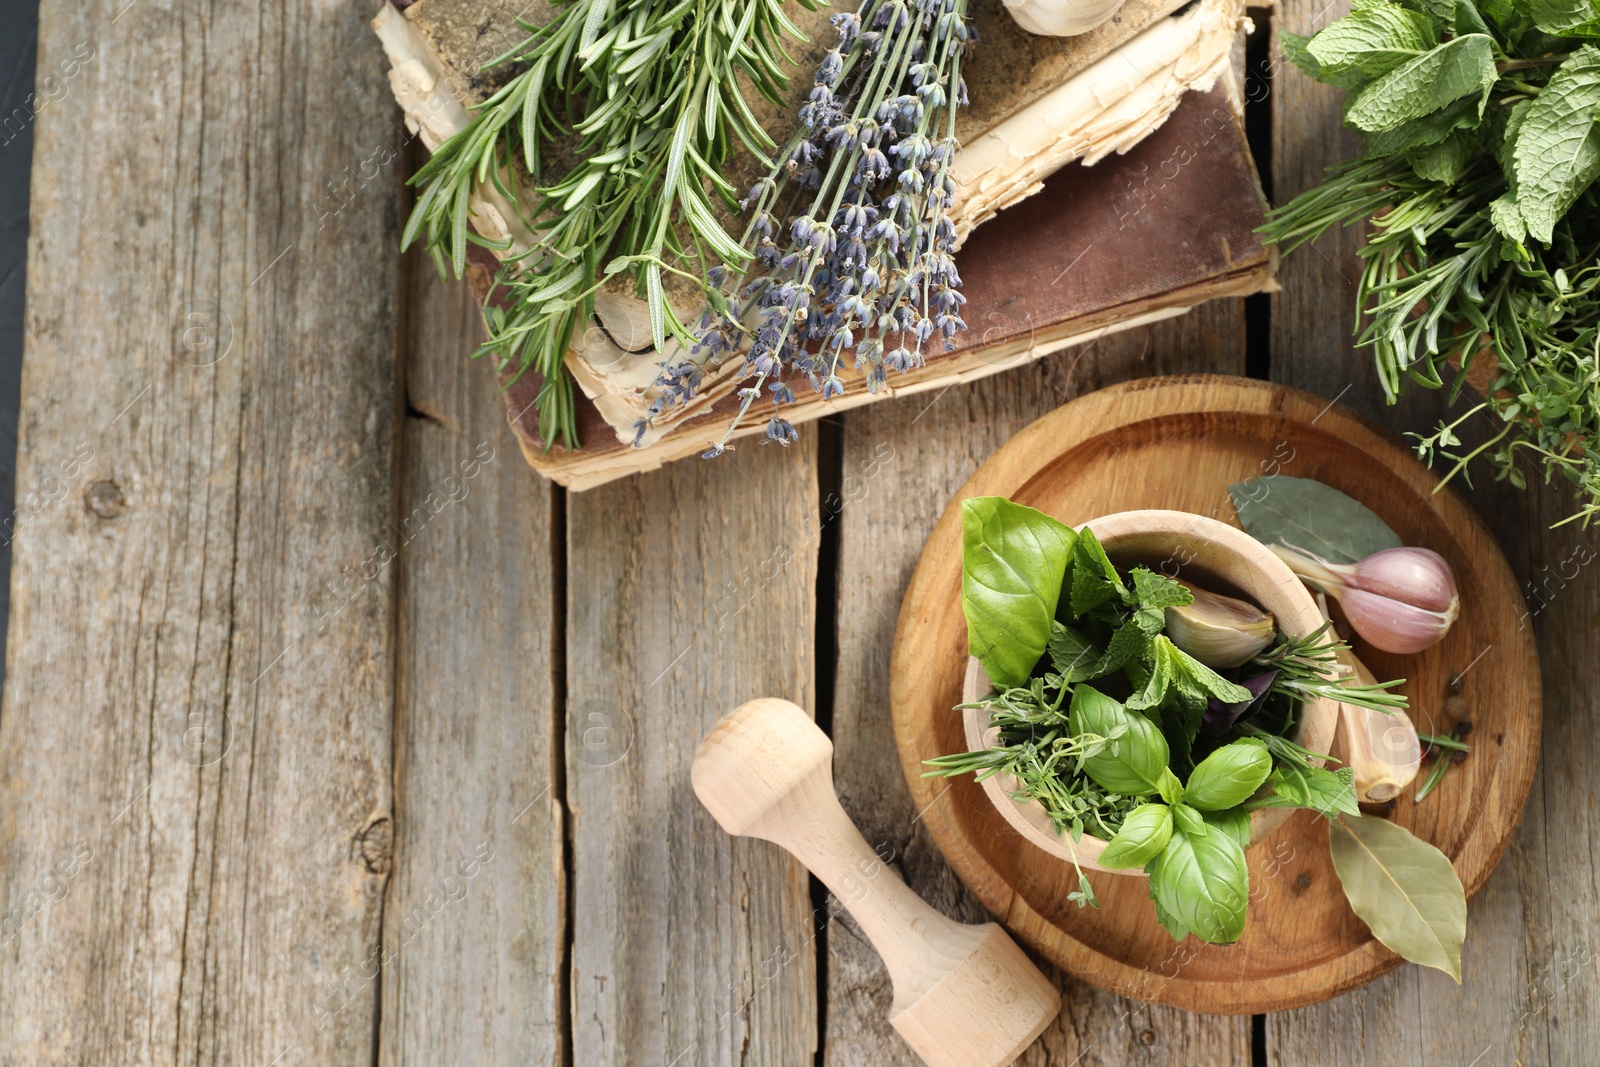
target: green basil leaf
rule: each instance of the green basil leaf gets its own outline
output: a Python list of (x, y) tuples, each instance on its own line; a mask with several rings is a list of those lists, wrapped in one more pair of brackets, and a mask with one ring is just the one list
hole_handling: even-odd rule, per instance
[(962, 502), (963, 552), (962, 605), (968, 626), (969, 648), (996, 687), (1023, 686), (1047, 647), (1075, 537), (1071, 528), (1034, 509), (997, 497), (972, 498)]
[(1047, 650), (1054, 672), (1060, 676), (1062, 687), (1095, 677), (1095, 666), (1099, 658), (1099, 652), (1096, 646), (1075, 629), (1053, 620)]
[(1401, 538), (1371, 510), (1337, 489), (1312, 479), (1296, 478), (1280, 474), (1267, 478), (1254, 478), (1227, 487), (1243, 527), (1252, 537), (1266, 545), (1280, 544), (1305, 550), (1333, 563), (1356, 563), (1379, 550), (1402, 546)]
[(1477, 116), (1481, 119), (1488, 93), (1498, 78), (1492, 37), (1482, 34), (1470, 34), (1456, 38), (1393, 69), (1360, 90), (1351, 101), (1345, 117), (1348, 124), (1365, 131), (1386, 131), (1437, 111), (1459, 99), (1476, 95)]
[(1196, 766), (1185, 787), (1185, 802), (1204, 811), (1220, 811), (1235, 807), (1251, 797), (1267, 779), (1273, 768), (1273, 759), (1264, 742), (1254, 738), (1243, 738), (1216, 749)]
[(1382, 75), (1436, 47), (1439, 42), (1438, 31), (1432, 19), (1394, 4), (1375, 2), (1358, 5), (1349, 16), (1339, 19), (1315, 35), (1308, 44), (1308, 51), (1319, 61), (1320, 69), (1334, 75), (1355, 71), (1374, 77)]
[(1189, 929), (1163, 907), (1153, 873), (1154, 861), (1147, 868), (1147, 890), (1154, 907), (1157, 920), (1175, 941), (1182, 941), (1190, 934)]
[(1175, 820), (1172, 836), (1149, 868), (1152, 894), (1157, 904), (1158, 919), (1163, 912), (1179, 925), (1210, 943), (1233, 943), (1243, 931), (1248, 901), (1248, 875), (1243, 849), (1231, 833), (1221, 832), (1192, 836)]
[(1460, 982), (1460, 953), (1466, 930), (1466, 902), (1463, 887), (1450, 861), (1437, 848), (1417, 838), (1404, 828), (1377, 817), (1346, 815), (1329, 822), (1329, 840), (1334, 866), (1353, 911), (1386, 947), (1412, 962), (1442, 970)]
[(1182, 783), (1169, 767), (1162, 776), (1158, 786), (1158, 793), (1167, 804), (1174, 805), (1182, 800), (1184, 791)]
[(1226, 811), (1203, 813), (1208, 827), (1233, 838), (1242, 850), (1248, 847), (1252, 835), (1249, 812), (1239, 807)]
[(1071, 608), (1074, 615), (1079, 617), (1114, 598), (1126, 598), (1127, 590), (1092, 530), (1085, 526), (1078, 533), (1073, 547), (1071, 585)]
[(1553, 228), (1600, 173), (1600, 61), (1600, 48), (1587, 44), (1571, 54), (1552, 75), (1528, 109), (1516, 133), (1514, 153), (1518, 205), (1530, 236), (1548, 244), (1552, 239)]
[(1099, 861), (1100, 865), (1112, 869), (1122, 869), (1142, 867), (1161, 852), (1171, 835), (1173, 824), (1171, 808), (1159, 803), (1148, 803), (1136, 808), (1125, 817), (1121, 828), (1108, 844)]
[(1208, 829), (1205, 820), (1199, 811), (1185, 803), (1179, 803), (1171, 808), (1175, 825), (1193, 837), (1202, 837), (1207, 835)]
[(1144, 716), (1127, 710), (1124, 705), (1081, 682), (1074, 690), (1069, 710), (1069, 726), (1075, 736), (1090, 734), (1114, 738), (1098, 752), (1083, 758), (1084, 771), (1104, 790), (1126, 796), (1148, 796), (1158, 792), (1169, 761), (1168, 745), (1158, 728)]
[(1244, 807), (1249, 810), (1260, 808), (1308, 808), (1330, 819), (1341, 813), (1359, 814), (1359, 803), (1355, 792), (1353, 768), (1346, 767), (1337, 769), (1300, 767), (1281, 765), (1266, 779), (1270, 792), (1246, 801)]

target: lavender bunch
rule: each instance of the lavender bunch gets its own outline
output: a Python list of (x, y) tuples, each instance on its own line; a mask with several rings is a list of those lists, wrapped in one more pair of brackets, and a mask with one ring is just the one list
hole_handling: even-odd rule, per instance
[[(663, 364), (649, 418), (693, 398), (707, 368), (743, 351), (740, 411), (706, 457), (722, 454), (733, 431), (765, 390), (776, 407), (795, 402), (792, 383), (802, 378), (826, 400), (844, 393), (841, 365), (847, 353), (872, 393), (885, 383), (890, 368), (903, 373), (924, 364), (924, 346), (938, 334), (947, 350), (963, 328), (961, 282), (952, 256), (956, 233), (948, 214), (954, 195), (955, 111), (968, 102), (960, 62), (976, 37), (967, 22), (968, 0), (867, 0), (858, 11), (832, 17), (840, 41), (820, 63), (809, 99), (799, 110), (801, 126), (770, 175), (756, 182), (740, 205), (751, 215), (741, 244), (754, 252), (755, 264), (740, 286), (725, 267), (709, 271), (709, 303), (686, 359)], [(786, 445), (799, 437), (790, 422), (774, 414), (765, 437)], [(640, 420), (636, 442), (649, 422)]]

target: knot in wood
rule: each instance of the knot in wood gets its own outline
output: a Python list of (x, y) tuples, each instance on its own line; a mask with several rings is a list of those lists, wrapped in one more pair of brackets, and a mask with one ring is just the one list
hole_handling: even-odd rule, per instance
[(387, 816), (379, 815), (374, 817), (356, 835), (355, 842), (356, 850), (368, 871), (375, 874), (388, 874), (392, 859), (392, 822)]
[(103, 519), (112, 519), (121, 515), (126, 509), (126, 501), (120, 488), (114, 481), (102, 479), (91, 483), (85, 491), (85, 506), (89, 512)]

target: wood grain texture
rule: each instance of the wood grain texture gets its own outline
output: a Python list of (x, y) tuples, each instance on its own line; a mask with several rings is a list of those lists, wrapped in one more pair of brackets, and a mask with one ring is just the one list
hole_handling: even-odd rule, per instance
[[(837, 626), (838, 662), (831, 733), (836, 748), (835, 775), (843, 804), (879, 853), (897, 863), (910, 885), (943, 912), (968, 922), (982, 921), (989, 914), (963, 887), (931, 842), (901, 775), (888, 713), (889, 654), (904, 588), (923, 544), (949, 498), (985, 457), (1029, 422), (1073, 397), (1119, 380), (1183, 368), (1238, 372), (1243, 367), (1244, 323), (1242, 300), (1208, 305), (1174, 321), (1108, 338), (933, 398), (916, 398), (880, 405), (845, 416), (839, 501), (823, 500), (823, 515), (837, 525), (839, 541)], [(1211, 1019), (1106, 994), (1053, 971), (1067, 1003), (1057, 1021), (1019, 1062), (1058, 1067), (1172, 1063), (1247, 1064), (1251, 1058), (1248, 1020)], [(914, 1067), (916, 1060), (887, 1024), (890, 989), (881, 963), (847, 918), (840, 916), (828, 925), (825, 1060), (830, 1065)]]
[[(1517, 585), (1490, 534), (1455, 492), (1435, 492), (1436, 478), (1369, 422), (1318, 396), (1236, 377), (1189, 375), (1127, 383), (1084, 397), (1034, 423), (991, 457), (955, 495), (923, 551), (899, 616), (890, 686), (895, 736), (915, 804), (927, 809), (924, 822), (966, 884), (1023, 939), (1062, 966), (1106, 989), (1211, 1013), (1263, 1012), (1324, 1000), (1387, 972), (1399, 963), (1351, 912), (1332, 867), (1322, 819), (1302, 810), (1247, 850), (1253, 907), (1237, 944), (1175, 943), (1157, 923), (1142, 878), (1096, 878), (1100, 909), (1078, 909), (1066, 901), (1077, 880), (1070, 863), (1014, 841), (990, 794), (966, 777), (947, 783), (920, 777), (924, 760), (967, 749), (967, 734), (949, 709), (962, 701), (968, 630), (960, 606), (960, 498), (1003, 495), (1077, 525), (1100, 516), (1159, 506), (1237, 523), (1227, 486), (1251, 477), (1279, 471), (1328, 483), (1370, 507), (1409, 544), (1426, 545), (1443, 555), (1466, 591), (1461, 615), (1443, 641), (1416, 655), (1385, 654), (1353, 636), (1353, 650), (1381, 677), (1406, 679), (1400, 689), (1426, 730), (1445, 732), (1458, 718), (1473, 722), (1475, 752), (1450, 780), (1451, 789), (1420, 805), (1402, 796), (1388, 816), (1435, 845), (1453, 860), (1469, 898), (1482, 886), (1507, 844), (1532, 780), (1540, 727), (1541, 695), (1532, 635), (1517, 626)], [(1225, 566), (1208, 558), (1204, 533), (1160, 539), (1133, 554), (1212, 583)], [(1498, 653), (1493, 669), (1473, 670), (1473, 661), (1484, 647)], [(1257, 589), (1257, 598), (1283, 620), (1283, 608)]]
[(211, 6), (105, 0), (44, 5), (38, 34), (41, 67), (80, 58), (70, 88), (37, 115), (19, 485), (43, 502), (18, 522), (4, 715), (0, 717), (0, 900), (11, 919), (0, 947), (0, 1062), (22, 1064), (312, 1063), (364, 1067), (373, 1061), (377, 996), (356, 982), (348, 999), (333, 999), (377, 948), (386, 875), (371, 860), (391, 809), (392, 580), (358, 581), (336, 611), (327, 593), (385, 537), (393, 499), (397, 175), (381, 176), (327, 210), (326, 188), (394, 138), (392, 105), (378, 92), (384, 62), (362, 21), (343, 7), (299, 2)]
[[(1268, 1017), (1268, 1061), (1276, 1066), (1381, 1060), (1398, 1064), (1557, 1064), (1589, 1060), (1600, 1035), (1600, 1020), (1589, 1007), (1600, 993), (1597, 873), (1593, 806), (1569, 802), (1600, 755), (1590, 724), (1600, 696), (1588, 666), (1600, 653), (1592, 606), (1600, 590), (1590, 562), (1600, 550), (1592, 533), (1549, 526), (1571, 512), (1564, 487), (1537, 487), (1524, 494), (1490, 483), (1464, 492), (1500, 542), (1524, 591), (1526, 620), (1538, 637), (1546, 698), (1541, 761), (1523, 817), (1500, 866), (1470, 907), (1461, 987), (1432, 971), (1409, 966), (1329, 1003)], [(1446, 409), (1444, 396), (1408, 384), (1400, 405), (1386, 407), (1369, 351), (1355, 349), (1350, 338), (1361, 233), (1358, 227), (1332, 234), (1282, 261), (1272, 320), (1272, 378), (1342, 400), (1396, 432), (1431, 430)], [(1325, 168), (1358, 152), (1360, 141), (1339, 121), (1342, 93), (1310, 82), (1283, 59), (1275, 36), (1282, 29), (1308, 34), (1346, 13), (1347, 4), (1289, 0), (1273, 13), (1272, 175), (1278, 203), (1316, 184)], [(1473, 670), (1496, 667), (1494, 649)], [(1468, 426), (1468, 445), (1484, 428)]]
[(818, 529), (815, 442), (809, 437), (788, 448), (747, 444), (713, 463), (694, 460), (569, 497), (567, 625), (567, 769), (575, 940), (570, 971), (574, 1064), (640, 1063), (787, 1066), (810, 1061), (817, 1043), (815, 938), (806, 871), (773, 844), (727, 837), (696, 800), (689, 781), (690, 758), (704, 733), (733, 707), (757, 695), (784, 697), (812, 711)]
[(393, 1065), (558, 1063), (563, 1050), (565, 907), (563, 777), (558, 709), (559, 586), (555, 578), (561, 535), (553, 487), (526, 472), (487, 366), (468, 359), (483, 330), (470, 289), (442, 281), (425, 255), (405, 257), (407, 318), (403, 484), (399, 515), (387, 543), (396, 553), (399, 585), (394, 861), (384, 912), (381, 970), (383, 1001), (380, 1063)]

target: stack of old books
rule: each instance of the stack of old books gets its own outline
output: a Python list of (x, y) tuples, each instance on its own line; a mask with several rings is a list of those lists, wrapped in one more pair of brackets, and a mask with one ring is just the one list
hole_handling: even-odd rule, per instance
[[(1128, 0), (1111, 21), (1080, 37), (1038, 37), (1020, 30), (996, 0), (979, 0), (974, 16), (981, 40), (967, 74), (972, 104), (960, 114), (956, 217), (969, 327), (950, 352), (932, 352), (925, 366), (891, 378), (876, 396), (855, 385), (836, 399), (798, 394), (784, 416), (796, 424), (853, 406), (981, 377), (1117, 330), (1178, 314), (1207, 299), (1258, 292), (1269, 285), (1275, 260), (1253, 231), (1263, 222), (1264, 198), (1244, 139), (1230, 58), (1246, 24), (1241, 0)], [(525, 375), (505, 390), (509, 416), (530, 465), (561, 484), (581, 489), (703, 451), (722, 434), (738, 405), (738, 359), (708, 375), (696, 401), (657, 420), (637, 447), (634, 429), (651, 405), (661, 354), (653, 349), (643, 304), (619, 285), (596, 298), (596, 319), (567, 352), (566, 365), (583, 392), (578, 413), (581, 448), (544, 447), (532, 412), (537, 376)], [(493, 91), (482, 65), (526, 36), (514, 23), (518, 7), (487, 0), (390, 0), (373, 22), (392, 64), (390, 83), (411, 127), (431, 149), (469, 122), (471, 105)], [(472, 204), (472, 224), (483, 235), (518, 252), (533, 239), (494, 188), (483, 186)], [(813, 44), (797, 58), (796, 91), (808, 88), (807, 73), (832, 35), (823, 9), (795, 14)], [(480, 299), (492, 299), (493, 254), (476, 247), (469, 275)], [(758, 116), (780, 143), (796, 125), (791, 100)], [(686, 322), (698, 317), (697, 293), (669, 294)], [(538, 24), (548, 0), (533, 0), (520, 17)], [(763, 420), (754, 419), (738, 433), (760, 433)]]

